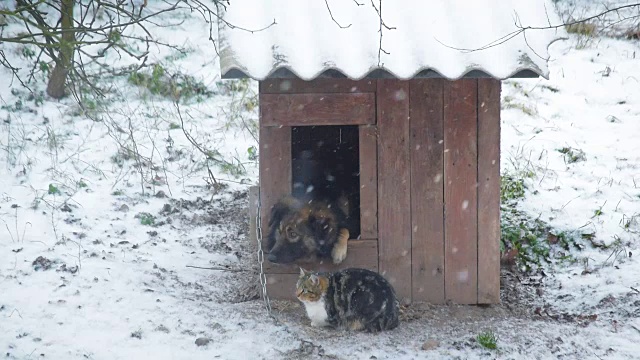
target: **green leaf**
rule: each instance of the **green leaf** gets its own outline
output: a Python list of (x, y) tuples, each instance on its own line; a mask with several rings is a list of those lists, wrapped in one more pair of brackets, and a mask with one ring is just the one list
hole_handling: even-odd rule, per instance
[(48, 190), (48, 194), (59, 194), (61, 193), (59, 189), (54, 185), (53, 184), (49, 184)]

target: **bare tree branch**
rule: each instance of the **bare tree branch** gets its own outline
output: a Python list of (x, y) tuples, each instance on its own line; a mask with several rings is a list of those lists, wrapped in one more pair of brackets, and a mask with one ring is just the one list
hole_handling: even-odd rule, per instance
[(336, 23), (339, 27), (343, 29), (348, 28), (351, 26), (352, 26), (352, 24), (346, 25), (348, 26), (343, 26), (337, 22), (333, 15), (327, 0), (325, 0), (325, 3), (330, 16), (334, 23)]
[(250, 270), (240, 269), (235, 269), (223, 267), (202, 267), (198, 266), (186, 265), (187, 268), (191, 268), (207, 270), (223, 271), (234, 272), (250, 272)]
[[(518, 29), (511, 32), (478, 48), (472, 49), (455, 47), (445, 44), (436, 38), (433, 38), (444, 46), (449, 48), (467, 53), (488, 49), (502, 44), (518, 36), (528, 30), (544, 30), (555, 29), (587, 22), (596, 19), (600, 18), (607, 14), (614, 12), (618, 13), (621, 10), (636, 7), (640, 7), (640, 3), (634, 3), (632, 4), (622, 5), (614, 8), (608, 9), (595, 15), (587, 17), (582, 19), (560, 24), (541, 27), (527, 26), (523, 26), (517, 22), (519, 18), (516, 13), (516, 19), (515, 24)], [(628, 17), (625, 19), (640, 17), (640, 15), (636, 16)]]
[(379, 38), (378, 61), (378, 67), (382, 67), (381, 60), (381, 54), (384, 53), (388, 55), (391, 54), (384, 50), (382, 46), (382, 39), (383, 35), (382, 33), (383, 27), (389, 30), (397, 29), (394, 27), (390, 27), (386, 25), (383, 19), (382, 14), (382, 0), (379, 0), (379, 4), (377, 8), (373, 0), (370, 1), (377, 14), (379, 19)]

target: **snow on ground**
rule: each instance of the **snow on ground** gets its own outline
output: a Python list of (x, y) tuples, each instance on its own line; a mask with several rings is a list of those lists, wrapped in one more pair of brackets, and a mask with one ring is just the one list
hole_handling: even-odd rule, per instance
[[(166, 51), (155, 55), (168, 70), (188, 73), (203, 81), (215, 94), (177, 109), (171, 101), (147, 94), (122, 78), (107, 78), (117, 90), (110, 98), (107, 112), (94, 113), (102, 121), (93, 121), (69, 99), (61, 101), (29, 99), (16, 82), (0, 89), (0, 350), (5, 358), (92, 359), (152, 358), (157, 359), (297, 359), (320, 358), (346, 359), (487, 358), (514, 359), (637, 359), (640, 336), (640, 266), (637, 259), (640, 224), (640, 43), (602, 38), (586, 43), (577, 34), (550, 47), (551, 79), (508, 80), (503, 83), (502, 171), (531, 170), (526, 196), (517, 207), (560, 231), (584, 237), (585, 250), (572, 252), (577, 262), (548, 269), (541, 275), (528, 276), (504, 270), (502, 305), (489, 307), (419, 305), (407, 309), (400, 328), (380, 335), (352, 334), (310, 328), (299, 304), (273, 302), (277, 324), (268, 316), (258, 295), (255, 254), (248, 238), (247, 187), (257, 181), (257, 163), (248, 149), (257, 144), (246, 128), (257, 119), (256, 107), (243, 108), (238, 101), (255, 95), (256, 83), (233, 90), (217, 83), (218, 66), (201, 17), (184, 12), (179, 17), (189, 20), (171, 29), (158, 29), (166, 39), (191, 50), (187, 55), (168, 60)], [(218, 185), (210, 178), (203, 156), (187, 139), (181, 129), (180, 115), (195, 140), (230, 161), (226, 164), (209, 164)], [(480, 347), (474, 337), (486, 329), (498, 335), (498, 349), (491, 351)], [(435, 349), (422, 350), (426, 340), (436, 340)], [(20, 48), (6, 45), (19, 60)], [(571, 147), (574, 157), (557, 151)], [(11, 75), (2, 68), (0, 77), (5, 80)], [(186, 266), (213, 267), (219, 270), (205, 270)]]
[[(579, 256), (587, 261), (554, 277), (549, 285), (555, 295), (568, 294), (576, 300), (565, 307), (578, 309), (594, 305), (611, 294), (616, 298), (634, 292), (631, 287), (637, 288), (640, 280), (640, 267), (636, 258), (630, 256), (638, 246), (640, 227), (640, 141), (640, 77), (638, 77), (639, 51), (638, 42), (603, 39), (589, 48), (578, 51), (572, 48), (573, 42), (565, 42), (554, 45), (554, 59), (550, 62), (553, 80), (508, 81), (504, 86), (503, 97), (511, 97), (536, 115), (530, 116), (515, 108), (503, 110), (503, 169), (509, 169), (513, 159), (521, 165), (529, 161), (536, 176), (531, 182), (532, 191), (521, 205), (526, 212), (540, 217), (556, 229), (584, 234), (595, 247), (589, 247)], [(572, 150), (572, 154), (561, 153), (562, 148)], [(582, 275), (584, 269), (590, 273)]]

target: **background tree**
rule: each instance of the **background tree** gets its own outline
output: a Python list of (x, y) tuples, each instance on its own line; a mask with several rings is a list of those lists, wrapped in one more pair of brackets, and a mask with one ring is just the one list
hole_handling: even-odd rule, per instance
[(75, 41), (74, 31), (73, 16), (74, 0), (61, 0), (61, 5), (60, 14), (62, 35), (60, 39), (58, 58), (55, 62), (55, 66), (51, 74), (47, 88), (47, 94), (54, 98), (63, 98), (65, 91), (65, 84), (69, 70), (72, 66), (74, 51), (74, 39)]
[[(4, 18), (0, 25), (0, 44), (9, 43), (32, 46), (37, 49), (33, 66), (26, 74), (15, 66), (5, 47), (0, 49), (0, 64), (11, 70), (15, 78), (27, 88), (37, 72), (48, 74), (47, 94), (58, 100), (70, 93), (77, 97), (79, 87), (88, 87), (94, 93), (100, 95), (104, 89), (98, 80), (101, 73), (121, 74), (145, 66), (150, 46), (166, 47), (181, 51), (185, 50), (161, 41), (149, 30), (150, 26), (167, 27), (178, 25), (180, 21), (164, 21), (162, 26), (156, 18), (180, 9), (199, 12), (210, 25), (209, 31), (213, 34), (213, 24), (218, 17), (220, 6), (225, 6), (225, 1), (211, 0), (210, 4), (201, 1), (173, 0), (153, 2), (152, 6), (148, 6), (147, 0), (10, 0), (0, 5), (0, 17)], [(129, 58), (134, 67), (117, 69), (107, 57), (114, 54), (121, 60)]]
[[(146, 0), (7, 0), (0, 5), (0, 17), (4, 16), (4, 24), (0, 21), (0, 44), (10, 43), (34, 46), (38, 49), (33, 66), (27, 74), (26, 82), (22, 77), (26, 75), (13, 65), (4, 48), (0, 48), (0, 64), (11, 70), (14, 75), (26, 88), (36, 73), (41, 72), (48, 76), (47, 94), (53, 98), (59, 99), (70, 93), (79, 98), (79, 88), (89, 88), (93, 94), (102, 95), (103, 89), (98, 78), (106, 72), (116, 75), (135, 71), (146, 65), (150, 46), (167, 47), (183, 52), (184, 50), (158, 40), (149, 26), (168, 27), (180, 24), (174, 20), (159, 22), (156, 18), (181, 9), (198, 12), (209, 25), (209, 38), (215, 47), (214, 27), (217, 21), (225, 21), (219, 16), (230, 0), (158, 0), (148, 4)], [(600, 13), (582, 18), (571, 16), (564, 19), (563, 24), (551, 24), (547, 27), (535, 28), (519, 23), (518, 30), (482, 47), (475, 49), (458, 49), (462, 51), (477, 51), (500, 44), (526, 31), (563, 27), (575, 29), (577, 25), (603, 18), (606, 14), (615, 13), (619, 15), (619, 19), (609, 26), (638, 19), (639, 13), (620, 13), (624, 10), (640, 11), (640, 3), (635, 2), (605, 9)], [(382, 41), (383, 30), (394, 30), (383, 21), (382, 2), (372, 0), (370, 4), (380, 18), (380, 46), (379, 53), (384, 52)], [(130, 66), (117, 69), (107, 57), (115, 52), (120, 60), (127, 58), (131, 59)], [(342, 28), (350, 27), (341, 25), (333, 18), (329, 5), (326, 1), (329, 16)], [(239, 29), (253, 32), (265, 29)], [(364, 6), (364, 2), (355, 1), (356, 6)], [(638, 36), (637, 30), (629, 36)]]

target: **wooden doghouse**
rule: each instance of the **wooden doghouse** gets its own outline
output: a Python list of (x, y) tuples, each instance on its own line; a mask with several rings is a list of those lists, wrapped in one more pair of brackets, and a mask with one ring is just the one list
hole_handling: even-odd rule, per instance
[[(338, 266), (328, 263), (280, 265), (264, 261), (269, 297), (279, 299), (294, 299), (294, 287), (300, 265), (310, 269), (329, 270), (350, 267), (368, 268), (383, 274), (393, 285), (403, 302), (422, 301), (441, 303), (448, 301), (461, 304), (499, 303), (500, 169), (500, 80), (511, 77), (547, 77), (546, 61), (528, 56), (534, 52), (545, 55), (550, 38), (543, 32), (527, 36), (534, 49), (520, 36), (504, 49), (488, 48), (484, 54), (467, 55), (424, 39), (410, 39), (410, 35), (399, 30), (403, 25), (429, 27), (428, 16), (419, 0), (385, 4), (385, 22), (396, 25), (383, 52), (376, 48), (362, 53), (378, 53), (377, 65), (365, 59), (357, 70), (341, 57), (327, 51), (319, 62), (313, 57), (320, 49), (308, 54), (281, 43), (293, 35), (288, 31), (297, 26), (297, 37), (313, 42), (314, 32), (327, 31), (324, 36), (358, 47), (356, 30), (337, 27), (334, 18), (309, 20), (311, 29), (300, 28), (299, 8), (322, 17), (325, 5), (291, 1), (272, 5), (278, 9), (290, 7), (288, 13), (269, 9), (254, 0), (246, 0), (243, 5), (231, 4), (223, 17), (228, 23), (240, 22), (244, 17), (276, 20), (276, 24), (260, 32), (243, 32), (223, 24), (220, 29), (222, 78), (250, 77), (259, 80), (259, 165), (262, 232), (266, 238), (269, 211), (279, 197), (292, 192), (296, 169), (293, 164), (299, 148), (313, 143), (301, 138), (333, 133), (323, 128), (344, 129), (349, 136), (356, 161), (360, 232), (350, 240), (347, 259)], [(510, 29), (512, 19), (507, 14), (519, 6), (515, 2), (488, 19), (477, 20), (463, 2), (454, 1), (460, 8), (460, 18), (476, 20), (475, 29)], [(398, 59), (408, 58), (407, 47), (392, 44), (411, 42), (411, 46), (428, 48), (460, 66), (450, 72), (446, 63), (435, 61), (430, 65), (428, 51), (419, 53), (426, 58), (409, 65)], [(344, 3), (332, 9), (354, 25), (367, 29), (365, 15)], [(463, 45), (482, 44), (505, 35), (498, 31), (474, 34), (476, 42), (465, 36)], [(252, 231), (256, 214), (257, 192), (253, 189), (250, 204)], [(529, 5), (529, 13), (537, 11), (544, 22), (543, 4)], [(449, 38), (444, 30), (434, 31), (434, 37)], [(268, 13), (246, 15), (247, 8)], [(320, 142), (330, 142), (336, 139), (335, 132)], [(425, 16), (406, 19), (407, 13)], [(462, 31), (471, 29), (468, 24), (460, 24)], [(374, 31), (375, 46), (379, 35)], [(486, 7), (496, 7), (487, 1)]]

